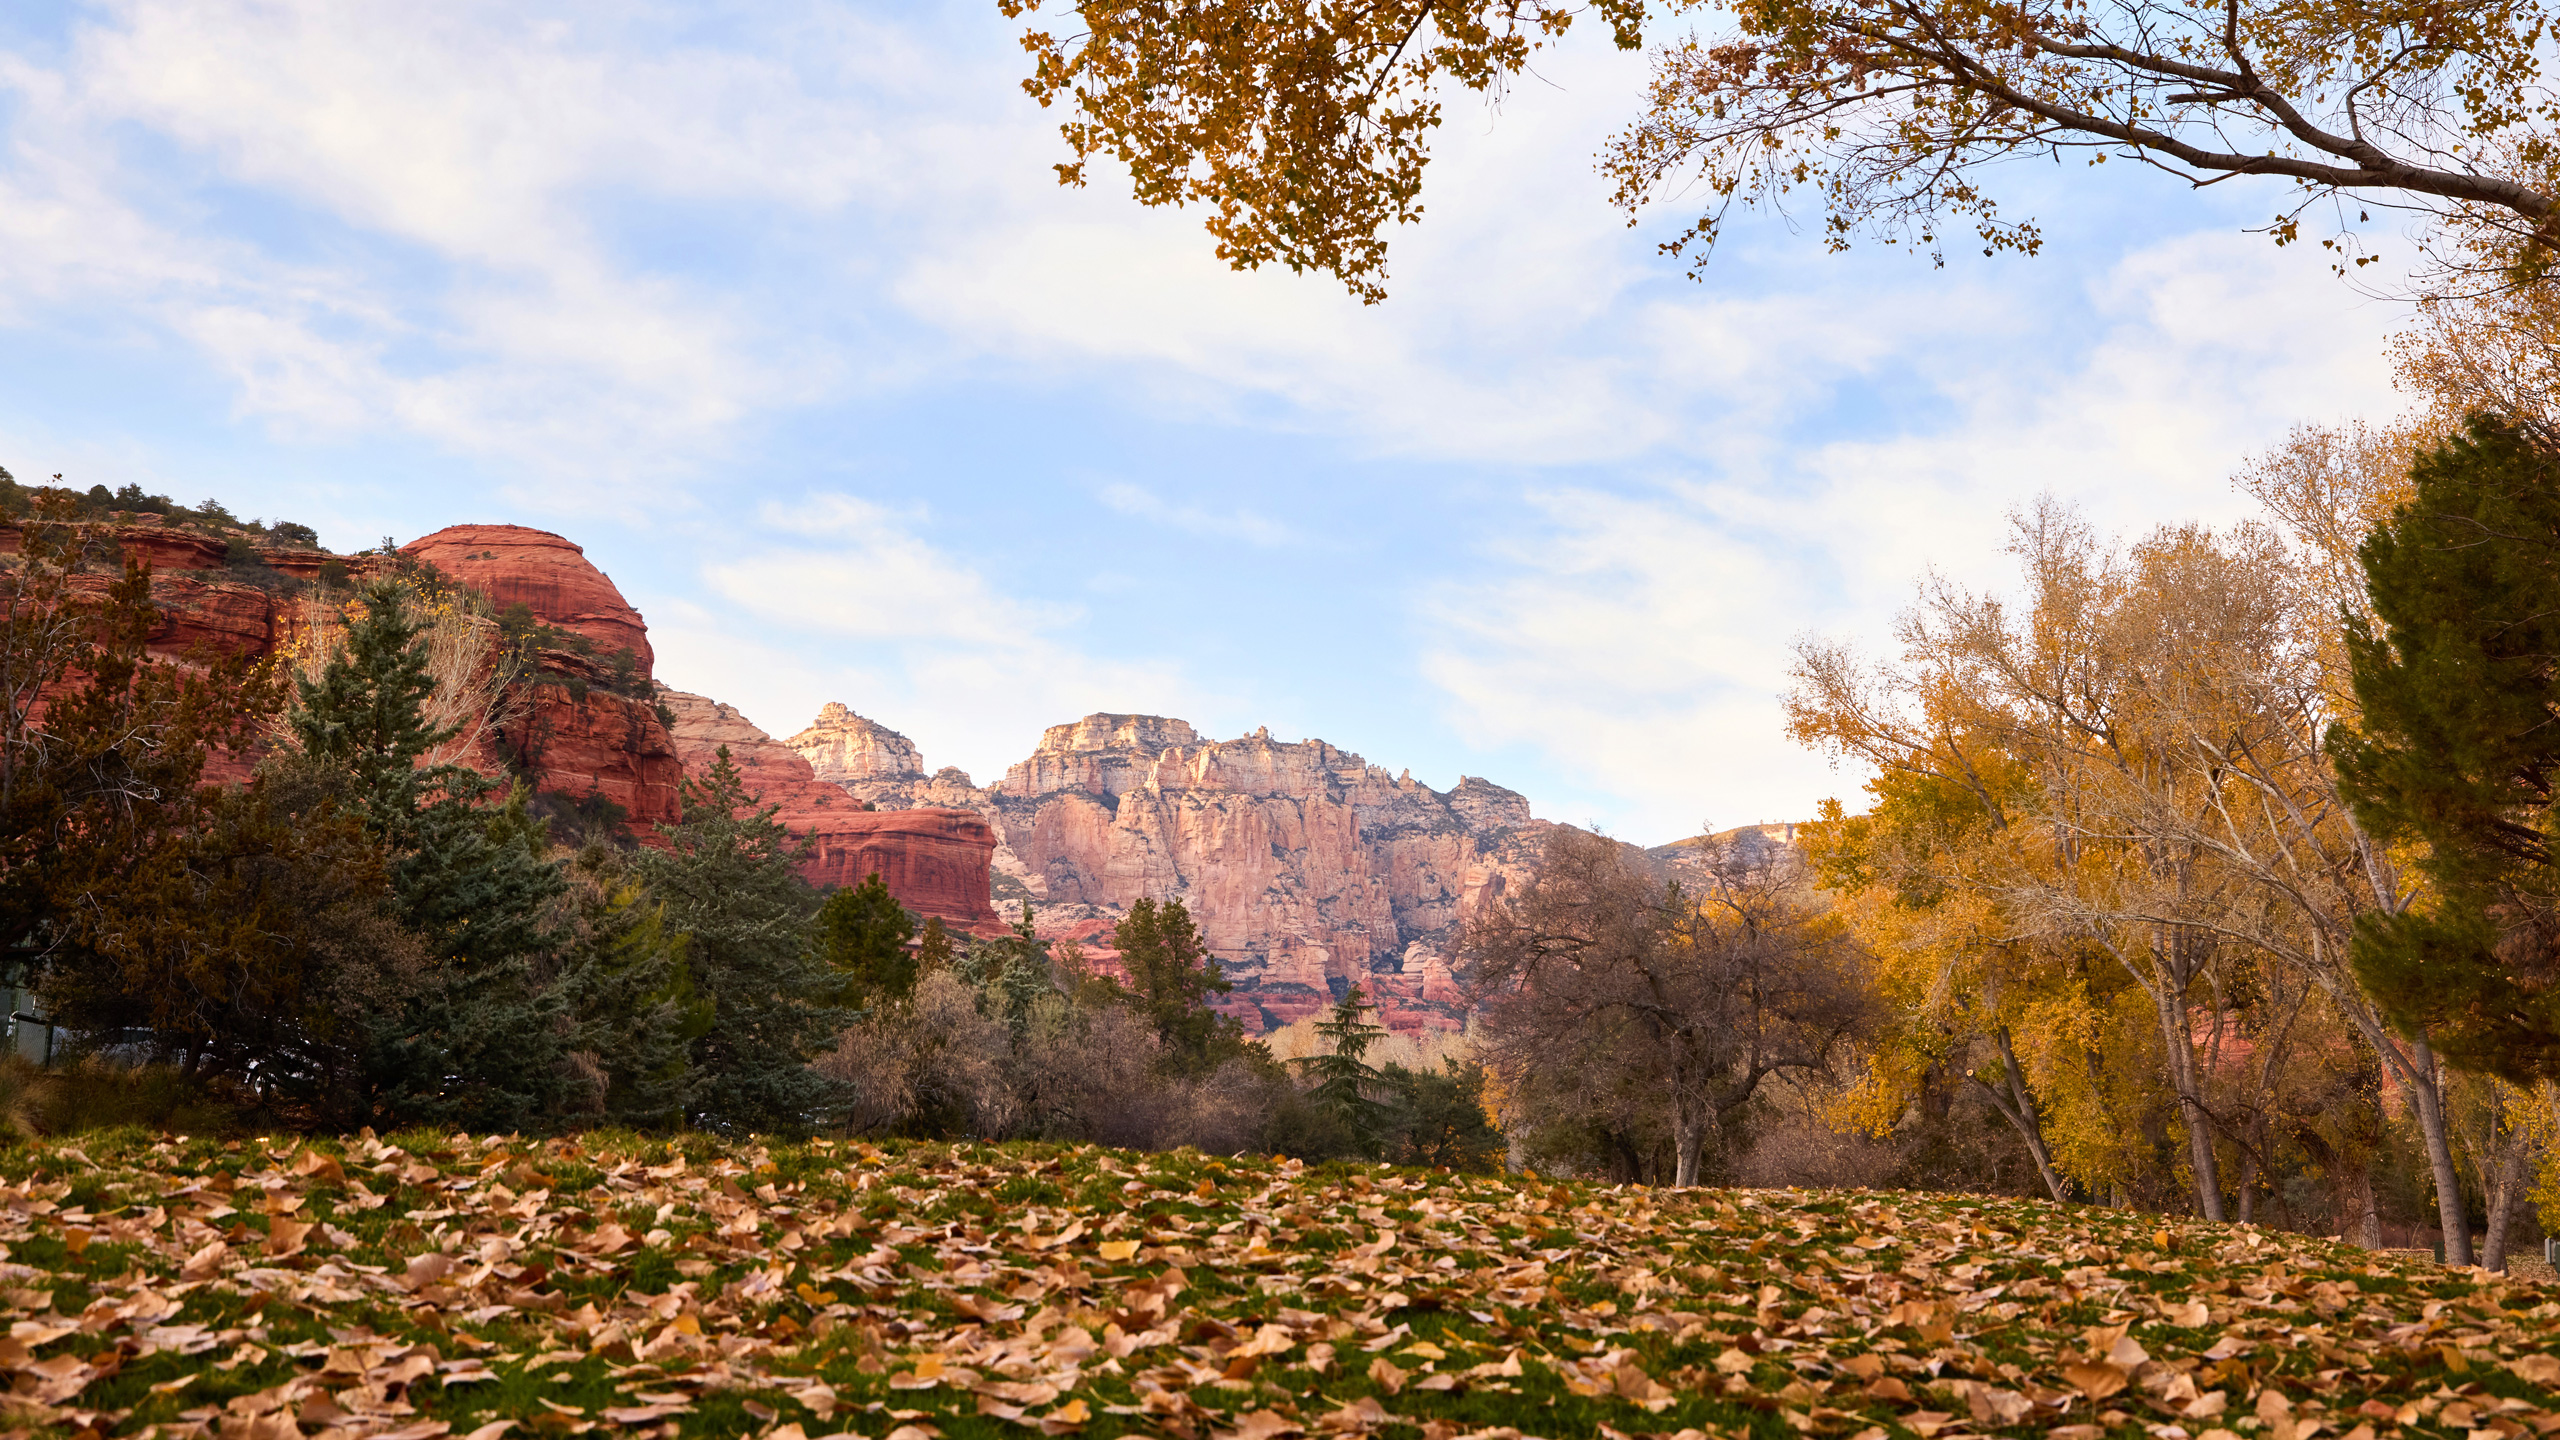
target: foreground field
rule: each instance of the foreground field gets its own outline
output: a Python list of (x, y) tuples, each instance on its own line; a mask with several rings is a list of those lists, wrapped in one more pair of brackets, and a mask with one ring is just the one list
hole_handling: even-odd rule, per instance
[(1912, 1194), (1606, 1190), (1538, 1181), (1036, 1146), (719, 1145), (705, 1140), (547, 1142), (410, 1135), (339, 1145), (114, 1138), (0, 1154), (0, 1276), (15, 1427), (244, 1439), (601, 1436), (941, 1437), (1151, 1433), (1201, 1440), (1402, 1433), (1482, 1436), (2144, 1434), (2164, 1437), (2552, 1433), (2559, 1303), (2543, 1289), (2253, 1230), (2185, 1225), (2102, 1210)]

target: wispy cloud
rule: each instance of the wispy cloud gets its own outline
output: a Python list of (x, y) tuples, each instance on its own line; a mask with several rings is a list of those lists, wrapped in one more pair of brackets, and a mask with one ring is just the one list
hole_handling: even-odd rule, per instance
[(1123, 481), (1104, 486), (1099, 495), (1105, 505), (1115, 512), (1199, 536), (1239, 540), (1259, 546), (1273, 547), (1289, 543), (1297, 538), (1295, 530), (1247, 509), (1238, 508), (1220, 512), (1194, 505), (1170, 503), (1145, 488)]
[(1103, 710), (1156, 709), (1175, 714), (1200, 697), (1175, 665), (1141, 656), (1095, 654), (1081, 638), (1082, 608), (1016, 595), (979, 565), (917, 533), (918, 513), (833, 494), (790, 509), (767, 508), (768, 536), (734, 557), (703, 566), (702, 578), (720, 608), (678, 610), (665, 630), (651, 617), (661, 676), (674, 686), (720, 694), (777, 735), (795, 732), (828, 700), (839, 700), (918, 739), (934, 765), (957, 764), (988, 783), (1027, 751), (1040, 726)]

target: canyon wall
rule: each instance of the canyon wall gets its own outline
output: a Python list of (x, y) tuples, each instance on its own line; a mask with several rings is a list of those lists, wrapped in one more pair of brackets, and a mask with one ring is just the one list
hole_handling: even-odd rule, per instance
[(1177, 718), (1100, 714), (1048, 729), (1032, 754), (985, 790), (949, 768), (930, 775), (907, 739), (834, 703), (789, 743), (822, 779), (883, 808), (925, 805), (976, 809), (999, 839), (993, 880), (1002, 909), (1028, 900), (1042, 933), (1076, 942), (1107, 962), (1110, 927), (1136, 898), (1182, 899), (1237, 989), (1225, 1007), (1259, 1031), (1323, 1010), (1356, 982), (1379, 1002), (1383, 1020), (1397, 1030), (1456, 1028), (1465, 1010), (1449, 966), (1460, 925), (1473, 908), (1525, 877), (1547, 823), (1534, 819), (1523, 796), (1476, 778), (1441, 793), (1318, 740), (1279, 742), (1265, 732), (1213, 742)]

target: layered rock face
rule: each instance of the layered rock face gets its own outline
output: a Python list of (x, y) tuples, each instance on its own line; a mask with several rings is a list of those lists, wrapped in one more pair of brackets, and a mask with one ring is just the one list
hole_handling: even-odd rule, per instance
[(787, 742), (794, 753), (803, 757), (818, 778), (831, 784), (920, 781), (926, 777), (917, 748), (906, 737), (851, 712), (841, 703), (827, 702), (811, 726)]
[[(1464, 1018), (1449, 959), (1463, 918), (1526, 874), (1544, 829), (1520, 795), (1474, 778), (1443, 794), (1320, 741), (1276, 742), (1265, 730), (1230, 742), (1205, 741), (1188, 723), (1163, 717), (1101, 714), (1048, 729), (1036, 751), (991, 789), (967, 793), (998, 836), (996, 889), (1009, 908), (1017, 886), (1044, 932), (1095, 948), (1106, 945), (1109, 925), (1137, 898), (1182, 899), (1237, 988), (1229, 1007), (1255, 1029), (1271, 1028), (1325, 1008), (1356, 982), (1377, 1000), (1393, 1029), (1453, 1028)], [(962, 801), (953, 770), (923, 781), (915, 759), (894, 775), (836, 780), (847, 792), (883, 806)], [(790, 743), (803, 754), (843, 754), (851, 736), (881, 729), (833, 705)]]
[(456, 525), (401, 546), (402, 553), (431, 564), (450, 577), (488, 595), (500, 610), (523, 603), (538, 620), (591, 641), (596, 659), (608, 659), (624, 648), (632, 652), (638, 677), (645, 683), (653, 674), (654, 659), (643, 620), (603, 572), (585, 559), (582, 548), (558, 535), (513, 525)]
[(677, 716), (672, 735), (687, 771), (697, 776), (708, 772), (722, 747), (759, 803), (778, 807), (777, 819), (795, 832), (815, 837), (816, 847), (802, 874), (821, 886), (854, 885), (876, 872), (906, 908), (967, 928), (984, 928), (997, 920), (990, 899), (990, 863), (998, 842), (975, 810), (918, 808), (866, 810), (865, 801), (822, 779), (801, 751), (773, 739), (731, 706), (703, 697), (661, 687), (657, 698)]
[[(678, 785), (684, 772), (679, 753), (647, 694), (615, 693), (608, 683), (648, 684), (653, 663), (644, 620), (578, 546), (557, 535), (512, 525), (457, 525), (410, 542), (400, 551), (485, 594), (500, 609), (522, 603), (540, 623), (585, 639), (587, 650), (555, 647), (541, 651), (533, 675), (518, 687), (472, 764), (489, 774), (519, 767), (535, 791), (577, 798), (600, 796), (622, 807), (643, 836), (678, 817)], [(609, 657), (627, 648), (634, 657), (628, 683), (618, 677)]]

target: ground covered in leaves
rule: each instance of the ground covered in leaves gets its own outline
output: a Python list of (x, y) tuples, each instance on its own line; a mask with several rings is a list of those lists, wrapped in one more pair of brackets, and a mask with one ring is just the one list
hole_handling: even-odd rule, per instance
[(769, 1440), (1159, 1434), (1194, 1440), (1450, 1437), (2136, 1435), (2201, 1439), (2560, 1433), (2560, 1298), (2543, 1288), (2243, 1227), (2207, 1227), (2100, 1209), (1912, 1194), (1605, 1189), (1543, 1181), (1041, 1146), (754, 1144), (605, 1138), (544, 1142), (410, 1134), (341, 1144), (102, 1137), (0, 1153), (0, 1298), (9, 1307), (7, 1427), (231, 1440), (761, 1436)]

